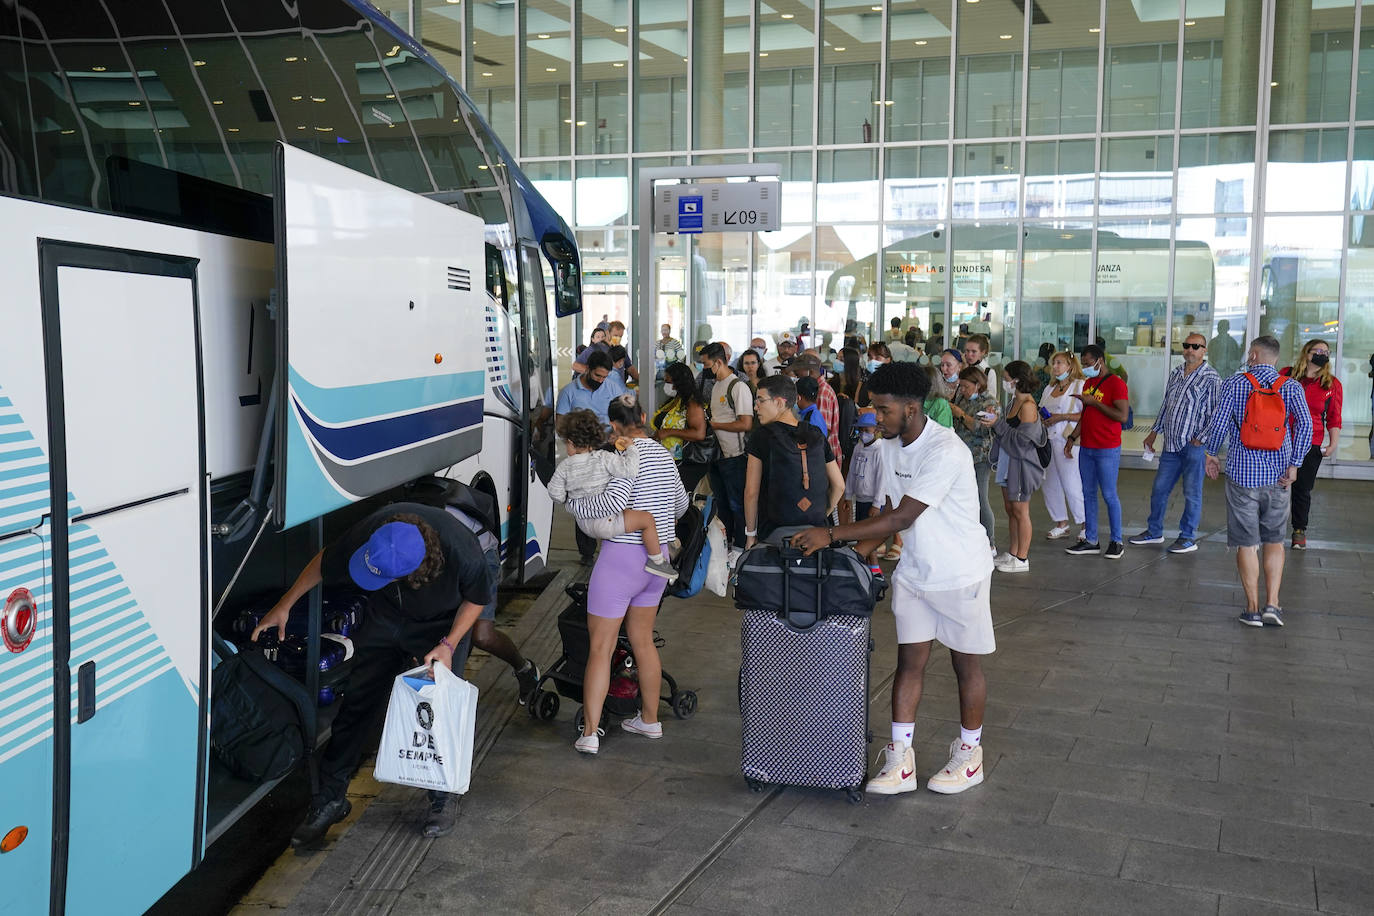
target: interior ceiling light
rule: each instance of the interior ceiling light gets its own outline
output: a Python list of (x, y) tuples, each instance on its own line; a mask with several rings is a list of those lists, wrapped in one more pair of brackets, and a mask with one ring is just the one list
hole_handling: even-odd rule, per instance
[(847, 48), (843, 46), (841, 46), (833, 48), (837, 52), (843, 52), (847, 50)]
[(295, 101), (299, 101), (303, 99), (303, 96), (299, 95), (295, 95), (291, 97), (291, 100)]
[(326, 97), (313, 97), (312, 95), (311, 99), (313, 102), (320, 103), (326, 102)]
[(1185, 20), (1184, 25), (1187, 27), (1195, 26), (1197, 21), (1193, 20)]
[(400, 47), (399, 45), (394, 45), (391, 49), (387, 51), (385, 56), (392, 57), (396, 56), (399, 53)]
[(489, 71), (485, 71), (480, 74), (484, 77), (491, 77), (495, 74)]
[(300, 59), (296, 56), (289, 56), (284, 58), (284, 62), (296, 62)]
[(59, 132), (63, 135), (71, 135), (75, 133), (75, 129), (64, 129)]
[(998, 37), (1003, 40), (1008, 40), (1014, 37), (1010, 34), (1002, 34)]
[(231, 127), (227, 128), (228, 133), (229, 132), (239, 132), (240, 130), (239, 128), (235, 127)]
[(140, 106), (142, 102), (138, 101), (129, 101), (128, 104), (130, 106)]
[(626, 33), (628, 28), (624, 27), (616, 27), (614, 31), (617, 33)]
[(107, 68), (104, 66), (94, 66), (90, 69), (94, 72), (106, 72)]
[(794, 14), (788, 13), (781, 14), (781, 18), (785, 20), (789, 20), (794, 18)]
[(545, 70), (547, 72), (553, 73), (557, 72), (557, 68), (553, 67), (546, 67)]
[(762, 58), (767, 57), (769, 56), (769, 52), (760, 52), (758, 56)]
[(385, 95), (386, 100), (387, 99), (394, 99), (395, 95), (390, 93)]
[(331, 131), (334, 129), (331, 127), (324, 127), (318, 126), (314, 128), (316, 131), (325, 132)]
[(1095, 34), (1100, 33), (1101, 30), (1100, 27), (1091, 27), (1087, 30), (1091, 33)]
[(539, 33), (537, 37), (540, 39), (547, 39), (551, 36), (547, 33)]
[(581, 127), (587, 125), (587, 121), (577, 121), (575, 125)]
[(624, 68), (625, 64), (622, 62), (616, 62), (611, 65), (615, 68)]
[(193, 66), (201, 67), (206, 65), (206, 60), (193, 60)]
[(915, 40), (914, 44), (918, 46), (924, 46), (928, 44), (928, 40), (922, 39), (920, 40)]
[(212, 100), (212, 104), (215, 105), (222, 105), (224, 104), (223, 100), (215, 99), (217, 100)]

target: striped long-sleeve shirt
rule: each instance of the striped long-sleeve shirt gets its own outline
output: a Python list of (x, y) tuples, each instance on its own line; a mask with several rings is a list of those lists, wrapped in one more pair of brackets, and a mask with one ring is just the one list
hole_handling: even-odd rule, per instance
[[(1209, 456), (1218, 455), (1222, 447), (1229, 442), (1226, 469), (1227, 477), (1238, 486), (1250, 489), (1272, 486), (1292, 466), (1301, 466), (1309, 450), (1312, 436), (1312, 421), (1302, 388), (1296, 381), (1288, 380), (1278, 389), (1284, 401), (1289, 425), (1288, 432), (1280, 449), (1272, 451), (1249, 449), (1240, 442), (1240, 434), (1246, 403), (1253, 386), (1242, 371), (1225, 380), (1222, 385), (1219, 405), (1213, 417), (1206, 440), (1206, 451)], [(1271, 386), (1280, 375), (1273, 365), (1249, 366), (1249, 371), (1262, 386)]]
[(1221, 379), (1216, 370), (1204, 361), (1190, 375), (1183, 365), (1176, 366), (1169, 375), (1160, 412), (1150, 431), (1164, 435), (1163, 451), (1176, 452), (1183, 450), (1194, 439), (1199, 439), (1205, 435), (1219, 402)]
[[(638, 460), (638, 472), (633, 481), (617, 478), (613, 479), (603, 494), (582, 501), (581, 509), (595, 513), (591, 517), (609, 517), (630, 508), (653, 514), (658, 537), (665, 546), (676, 536), (676, 521), (688, 508), (688, 498), (670, 453), (659, 443), (647, 438), (631, 439), (631, 447), (636, 449)], [(643, 543), (639, 533), (628, 533), (612, 538), (612, 542), (637, 544)]]

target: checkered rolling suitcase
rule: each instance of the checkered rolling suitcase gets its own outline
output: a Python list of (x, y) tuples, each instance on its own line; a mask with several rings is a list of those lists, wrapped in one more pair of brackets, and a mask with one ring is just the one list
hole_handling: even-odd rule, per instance
[(742, 721), (741, 769), (751, 789), (760, 791), (769, 784), (844, 789), (852, 802), (860, 802), (867, 771), (869, 665), (872, 648), (869, 617), (850, 615), (821, 616), (813, 609), (792, 610), (786, 597), (784, 611), (746, 610), (742, 619), (739, 697)]

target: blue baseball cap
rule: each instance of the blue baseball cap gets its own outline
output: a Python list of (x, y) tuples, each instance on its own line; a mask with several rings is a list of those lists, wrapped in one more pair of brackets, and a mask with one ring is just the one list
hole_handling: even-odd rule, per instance
[(384, 524), (375, 531), (364, 545), (354, 552), (349, 562), (349, 576), (363, 590), (374, 591), (414, 572), (425, 558), (426, 550), (423, 537), (417, 525), (395, 521)]
[(858, 414), (855, 423), (856, 427), (876, 427), (877, 423), (875, 414), (863, 412)]

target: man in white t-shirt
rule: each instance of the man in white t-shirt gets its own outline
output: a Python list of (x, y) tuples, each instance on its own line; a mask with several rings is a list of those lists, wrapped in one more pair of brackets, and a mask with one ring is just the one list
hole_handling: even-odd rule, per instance
[(747, 466), (746, 443), (754, 421), (753, 396), (748, 384), (737, 377), (729, 364), (729, 351), (723, 343), (713, 342), (701, 350), (701, 360), (714, 379), (707, 405), (707, 421), (720, 446), (720, 456), (713, 463), (710, 470), (712, 492), (718, 496), (716, 505), (730, 545), (726, 563), (733, 565), (746, 543), (743, 497)]
[(793, 545), (810, 553), (837, 540), (858, 541), (857, 551), (863, 556), (892, 534), (901, 533), (905, 548), (893, 575), (892, 606), (899, 644), (898, 664), (892, 690), (892, 741), (887, 745), (884, 767), (866, 784), (868, 793), (895, 794), (917, 789), (912, 733), (933, 640), (939, 640), (950, 652), (959, 692), (962, 734), (951, 743), (949, 762), (926, 782), (929, 789), (946, 795), (961, 792), (984, 781), (981, 736), (987, 689), (979, 658), (996, 650), (989, 602), (993, 565), (979, 517), (979, 503), (971, 453), (953, 431), (927, 419), (922, 407), (931, 381), (917, 364), (893, 362), (878, 368), (867, 382), (882, 439), (884, 513), (868, 520), (829, 528), (811, 528), (791, 538)]

